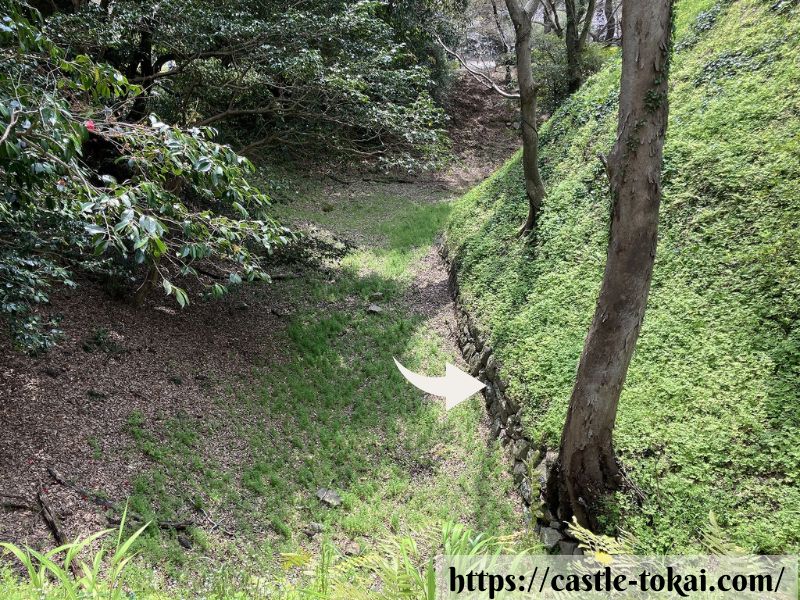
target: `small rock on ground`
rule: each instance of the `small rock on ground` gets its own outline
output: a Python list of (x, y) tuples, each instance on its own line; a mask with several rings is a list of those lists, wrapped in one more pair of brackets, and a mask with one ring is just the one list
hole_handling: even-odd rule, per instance
[(336, 507), (340, 506), (342, 502), (340, 497), (335, 491), (324, 488), (320, 488), (317, 492), (316, 495), (321, 502), (327, 505), (332, 507)]
[(315, 535), (324, 531), (324, 527), (321, 523), (315, 522), (310, 522), (304, 530), (304, 533), (309, 537), (314, 537)]
[(361, 546), (357, 543), (352, 541), (348, 541), (343, 544), (342, 549), (342, 554), (346, 556), (357, 556), (361, 554)]
[(559, 545), (559, 553), (562, 555), (573, 555), (578, 548), (578, 544), (574, 542), (566, 541), (560, 541), (558, 545)]
[(547, 550), (553, 550), (559, 543), (562, 539), (562, 535), (558, 530), (548, 527), (542, 527), (540, 531), (540, 535), (542, 543)]

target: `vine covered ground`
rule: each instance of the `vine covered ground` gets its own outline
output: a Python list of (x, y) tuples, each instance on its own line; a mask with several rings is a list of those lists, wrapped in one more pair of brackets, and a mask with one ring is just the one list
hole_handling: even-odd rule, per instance
[[(644, 498), (640, 505), (635, 494), (621, 494), (606, 506), (605, 525), (633, 533), (642, 552), (697, 552), (711, 512), (734, 544), (759, 553), (791, 553), (800, 549), (800, 403), (800, 325), (797, 308), (800, 298), (800, 106), (800, 12), (795, 2), (685, 0), (678, 2), (659, 243), (651, 295), (641, 337), (623, 390), (614, 438), (619, 457)], [(464, 301), (487, 330), (512, 394), (524, 404), (526, 430), (532, 439), (557, 447), (583, 341), (590, 323), (605, 261), (610, 207), (607, 180), (598, 154), (609, 152), (614, 140), (620, 65), (618, 59), (594, 76), (541, 127), (542, 169), (548, 194), (535, 241), (527, 245), (514, 242), (513, 231), (524, 217), (525, 199), (518, 156), (454, 205), (446, 240), (458, 263), (460, 288)]]

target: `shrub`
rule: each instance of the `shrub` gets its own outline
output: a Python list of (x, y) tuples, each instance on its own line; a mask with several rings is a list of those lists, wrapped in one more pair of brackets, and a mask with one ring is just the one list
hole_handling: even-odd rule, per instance
[[(188, 293), (176, 284), (176, 277), (195, 277), (210, 294), (222, 295), (230, 284), (267, 278), (262, 262), (275, 246), (285, 244), (292, 235), (268, 215), (269, 197), (247, 181), (253, 165), (227, 147), (212, 141), (214, 130), (207, 128), (179, 129), (151, 116), (148, 123), (127, 123), (120, 117), (141, 91), (115, 69), (82, 55), (70, 57), (42, 33), (36, 12), (15, 1), (2, 0), (0, 35), (0, 179), (4, 190), (0, 204), (0, 308), (18, 345), (31, 351), (47, 349), (57, 332), (54, 323), (36, 314), (32, 307), (47, 302), (47, 289), (54, 284), (74, 285), (69, 274), (74, 270), (145, 277), (139, 289), (145, 291), (157, 284), (183, 307), (189, 302)], [(214, 276), (200, 275), (199, 266), (214, 261)]]
[(314, 153), (353, 159), (379, 159), (390, 165), (416, 169), (440, 158), (445, 147), (444, 114), (431, 98), (431, 70), (438, 63), (428, 60), (426, 48), (433, 47), (425, 29), (410, 19), (405, 1), (391, 7), (375, 1), (307, 0), (290, 4), (277, 0), (244, 0), (233, 4), (209, 0), (113, 0), (102, 4), (78, 0), (70, 7), (47, 18), (48, 32), (61, 43), (113, 64), (145, 89), (132, 113), (143, 116), (148, 110), (157, 112), (170, 123), (218, 125), (225, 138), (247, 154), (263, 149), (305, 160)]

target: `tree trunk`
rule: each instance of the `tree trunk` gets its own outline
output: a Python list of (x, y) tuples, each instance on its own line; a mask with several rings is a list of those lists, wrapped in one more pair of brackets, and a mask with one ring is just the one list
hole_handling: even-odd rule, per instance
[(576, 0), (565, 0), (566, 23), (565, 38), (567, 61), (567, 90), (570, 95), (578, 90), (582, 82), (581, 69), (581, 58), (592, 23), (595, 7), (595, 0), (589, 0), (585, 12), (582, 13), (576, 5)]
[(583, 526), (597, 527), (593, 514), (601, 498), (621, 485), (620, 474), (612, 446), (612, 436), (620, 394), (643, 320), (655, 256), (661, 187), (662, 154), (668, 114), (667, 88), (672, 12), (672, 0), (654, 0), (650, 2), (625, 2), (623, 6), (623, 53), (617, 140), (607, 164), (613, 206), (607, 261), (597, 306), (581, 357), (562, 435), (559, 457), (548, 481), (548, 501), (562, 520), (575, 516)]
[(580, 58), (577, 10), (575, 4), (575, 0), (565, 0), (566, 19), (565, 40), (567, 64), (567, 88), (568, 94), (574, 93), (580, 87)]
[(146, 19), (140, 26), (140, 39), (138, 47), (128, 69), (128, 78), (133, 79), (140, 74), (144, 82), (143, 87), (143, 92), (137, 95), (126, 118), (133, 121), (138, 121), (146, 116), (149, 91), (153, 83), (150, 78), (153, 74), (152, 48), (153, 40), (152, 23)]
[(578, 44), (579, 56), (584, 51), (594, 18), (596, 0), (588, 0), (588, 1), (585, 13), (583, 17), (583, 24), (579, 39), (579, 46)]
[(558, 18), (557, 3), (552, 0), (544, 0), (543, 4), (544, 22), (544, 33), (555, 32), (559, 38), (563, 37), (563, 30)]
[(501, 42), (503, 46), (504, 52), (506, 54), (510, 53), (511, 48), (506, 39), (498, 9), (496, 0), (491, 0), (491, 1), (495, 22)]
[(519, 232), (520, 237), (535, 231), (539, 214), (545, 193), (538, 166), (537, 89), (532, 73), (531, 52), (532, 18), (538, 3), (530, 3), (524, 9), (517, 0), (505, 0), (515, 29), (515, 49), (520, 100), (521, 125), (523, 148), (522, 160), (528, 206), (528, 215)]
[(158, 271), (155, 265), (151, 265), (148, 269), (144, 280), (137, 290), (135, 292), (133, 298), (133, 305), (137, 308), (141, 308), (158, 280)]
[(616, 33), (616, 20), (614, 12), (613, 0), (605, 0), (604, 5), (605, 27), (605, 41), (609, 42), (615, 39)]

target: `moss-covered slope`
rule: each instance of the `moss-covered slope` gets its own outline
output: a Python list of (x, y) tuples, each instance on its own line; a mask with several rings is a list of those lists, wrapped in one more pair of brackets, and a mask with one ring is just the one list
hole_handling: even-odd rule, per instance
[[(797, 2), (754, 0), (680, 0), (678, 4), (660, 239), (652, 292), (643, 329), (621, 401), (615, 440), (620, 458), (648, 498), (640, 508), (621, 494), (609, 508), (609, 522), (634, 533), (643, 551), (685, 551), (696, 548), (711, 510), (736, 544), (761, 552), (800, 551), (800, 210), (800, 9)], [(542, 127), (542, 166), (548, 192), (537, 242), (527, 246), (513, 238), (526, 210), (518, 157), (455, 206), (446, 241), (457, 258), (463, 299), (489, 333), (513, 395), (525, 403), (525, 426), (530, 436), (554, 447), (561, 432), (578, 358), (592, 315), (605, 260), (609, 207), (608, 185), (597, 155), (610, 151), (615, 133), (619, 67), (618, 59), (593, 78)]]

